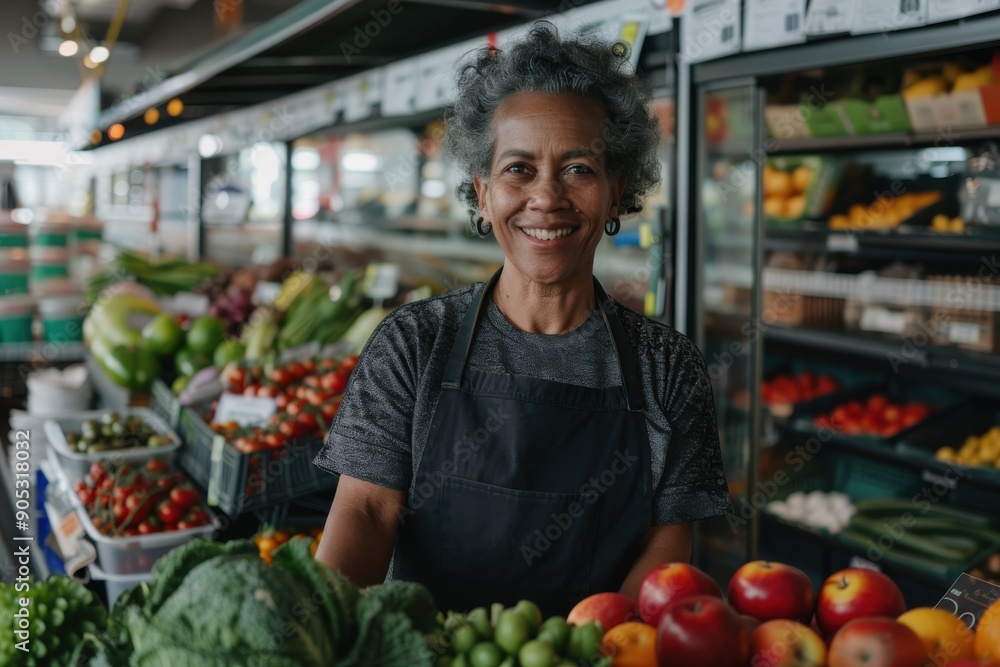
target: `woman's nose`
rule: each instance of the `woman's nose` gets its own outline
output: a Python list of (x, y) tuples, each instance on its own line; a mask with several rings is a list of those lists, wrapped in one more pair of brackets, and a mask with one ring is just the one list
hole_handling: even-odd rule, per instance
[(568, 208), (570, 204), (567, 195), (566, 187), (556, 175), (549, 175), (540, 172), (529, 186), (530, 190), (529, 206), (542, 211), (556, 210), (562, 208)]

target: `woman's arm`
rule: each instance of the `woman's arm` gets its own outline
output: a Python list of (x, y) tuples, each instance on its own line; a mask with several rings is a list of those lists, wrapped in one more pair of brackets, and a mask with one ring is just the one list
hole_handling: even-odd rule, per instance
[(671, 562), (689, 562), (691, 557), (692, 537), (691, 522), (680, 523), (653, 527), (647, 534), (643, 549), (619, 591), (636, 601), (642, 580), (650, 570), (659, 565)]
[(391, 559), (399, 523), (400, 509), (406, 502), (406, 493), (341, 475), (315, 558), (338, 571), (359, 587), (383, 583)]

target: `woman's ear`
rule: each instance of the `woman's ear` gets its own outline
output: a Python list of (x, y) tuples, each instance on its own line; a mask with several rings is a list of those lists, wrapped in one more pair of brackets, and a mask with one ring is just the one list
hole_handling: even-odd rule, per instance
[(626, 176), (623, 172), (615, 180), (612, 186), (612, 203), (610, 208), (608, 217), (612, 219), (619, 218), (621, 214), (620, 209), (620, 201), (626, 185)]
[(473, 186), (477, 196), (479, 213), (485, 218), (489, 218), (487, 211), (486, 198), (488, 187), (488, 182), (481, 180), (479, 176), (473, 176)]

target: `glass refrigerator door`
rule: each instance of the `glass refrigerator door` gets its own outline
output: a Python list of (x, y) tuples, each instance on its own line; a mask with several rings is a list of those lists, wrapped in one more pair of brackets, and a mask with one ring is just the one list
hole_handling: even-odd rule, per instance
[(696, 270), (695, 320), (698, 340), (706, 361), (713, 388), (722, 453), (735, 514), (699, 523), (696, 541), (697, 562), (720, 582), (727, 582), (734, 571), (755, 553), (756, 523), (754, 513), (743, 506), (755, 475), (755, 433), (759, 432), (755, 376), (759, 374), (761, 340), (754, 324), (759, 302), (755, 277), (759, 275), (758, 165), (754, 159), (758, 143), (759, 109), (757, 88), (751, 83), (703, 90), (697, 95), (695, 168), (692, 186), (699, 260)]

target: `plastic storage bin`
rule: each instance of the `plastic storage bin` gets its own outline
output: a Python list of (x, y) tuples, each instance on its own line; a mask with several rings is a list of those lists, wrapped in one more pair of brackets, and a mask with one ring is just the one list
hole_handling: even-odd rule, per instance
[(21, 248), (27, 248), (28, 244), (27, 226), (20, 224), (0, 221), (0, 249)]
[(79, 295), (61, 295), (57, 296), (39, 297), (38, 304), (38, 309), (42, 322), (44, 340), (48, 342), (81, 342), (84, 317), (83, 306), (83, 297)]
[(0, 252), (0, 296), (16, 294), (27, 294), (29, 281), (30, 265), (24, 252), (16, 250), (6, 252)]
[(98, 419), (109, 411), (104, 410), (75, 413), (47, 420), (45, 424), (45, 434), (57, 457), (58, 462), (67, 480), (72, 484), (84, 478), (91, 464), (96, 461), (110, 459), (127, 462), (143, 462), (151, 458), (157, 458), (172, 461), (181, 444), (177, 434), (149, 408), (132, 408), (119, 412), (124, 417), (139, 416), (159, 434), (170, 438), (172, 443), (154, 448), (139, 447), (88, 454), (71, 451), (64, 434), (68, 431), (78, 431), (85, 420)]
[(33, 341), (32, 329), (34, 310), (34, 301), (31, 297), (24, 295), (12, 295), (8, 296), (0, 296), (0, 343), (29, 343)]
[(111, 609), (120, 595), (130, 589), (145, 582), (152, 581), (154, 575), (150, 572), (131, 574), (110, 574), (101, 569), (95, 562), (88, 567), (92, 580), (105, 582), (107, 602), (107, 607)]
[(40, 283), (55, 279), (67, 279), (69, 275), (69, 253), (65, 248), (34, 246), (29, 251), (31, 262), (31, 278), (33, 282)]

